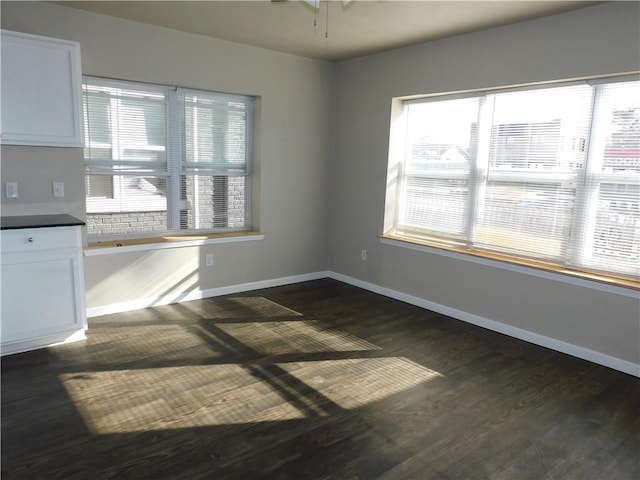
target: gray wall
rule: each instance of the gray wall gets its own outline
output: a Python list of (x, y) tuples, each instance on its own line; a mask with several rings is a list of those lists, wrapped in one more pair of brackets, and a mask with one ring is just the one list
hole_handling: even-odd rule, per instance
[[(638, 299), (379, 243), (378, 235), (382, 233), (391, 105), (393, 97), (633, 71), (640, 69), (638, 3), (632, 2), (609, 3), (569, 13), (370, 56), (334, 65), (75, 10), (51, 4), (2, 2), (2, 28), (80, 41), (84, 73), (237, 93), (258, 95), (255, 197), (256, 226), (268, 235), (263, 241), (86, 257), (88, 307), (92, 307), (287, 276), (328, 270), (553, 338), (636, 364), (640, 363)], [(82, 212), (81, 155), (61, 167), (59, 159), (48, 162), (47, 149), (36, 155), (26, 149), (12, 150), (2, 149), (3, 174), (44, 184), (53, 180), (68, 181), (66, 203), (45, 208)], [(15, 206), (3, 203), (3, 209), (39, 209), (51, 204), (34, 183)], [(205, 253), (214, 253), (215, 268), (203, 267)], [(360, 249), (369, 250), (368, 261), (360, 261)]]
[[(640, 70), (640, 14), (637, 2), (623, 2), (591, 7), (573, 12), (429, 43), (340, 63), (338, 69), (330, 176), (329, 270), (465, 312), (556, 339), (634, 363), (640, 363), (640, 315), (638, 298), (600, 291), (381, 243), (377, 237), (383, 231), (386, 179), (392, 97), (502, 86)], [(360, 261), (361, 248), (370, 251), (367, 262)]]
[[(41, 214), (68, 213), (82, 220), (86, 218), (84, 179), (84, 162), (81, 148), (31, 147), (3, 145), (0, 150), (0, 177), (3, 190), (0, 205), (3, 215), (18, 215)], [(15, 199), (7, 199), (4, 194), (4, 182), (18, 182), (19, 197)], [(65, 198), (53, 198), (52, 181), (64, 181)]]
[[(2, 28), (77, 41), (81, 44), (83, 73), (94, 75), (258, 96), (255, 154), (254, 215), (256, 228), (267, 233), (262, 241), (91, 257), (85, 258), (87, 303), (90, 308), (200, 289), (207, 289), (325, 270), (327, 261), (326, 235), (328, 214), (326, 198), (327, 163), (333, 77), (332, 64), (114, 18), (41, 2), (2, 2)], [(77, 152), (63, 165), (48, 158), (53, 149), (42, 149), (28, 161), (33, 152), (26, 149), (2, 148), (3, 181), (5, 174), (21, 182), (20, 210), (3, 202), (3, 212), (12, 214), (43, 208), (39, 183), (53, 180), (64, 180), (67, 191), (66, 203), (84, 205), (81, 153)], [(204, 267), (204, 255), (214, 254), (214, 268)], [(39, 185), (29, 190), (22, 179), (31, 179)], [(58, 211), (70, 210), (70, 205), (57, 205)]]

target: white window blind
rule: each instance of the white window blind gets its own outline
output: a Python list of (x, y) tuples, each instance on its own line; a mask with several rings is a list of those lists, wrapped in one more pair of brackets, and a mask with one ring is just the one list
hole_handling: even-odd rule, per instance
[(638, 278), (640, 263), (640, 81), (605, 82), (592, 85), (588, 83), (488, 93), (466, 98), (414, 100), (405, 103), (405, 157), (402, 163), (392, 234), (428, 240), (580, 269)]
[(577, 204), (577, 210), (581, 215), (573, 240), (573, 257), (570, 263), (592, 269), (624, 273), (634, 276), (640, 276), (640, 82), (625, 82), (599, 85), (595, 86), (594, 113), (589, 148), (588, 162), (582, 187)]
[(545, 261), (557, 261), (566, 256), (571, 230), (571, 221), (576, 190), (585, 161), (586, 145), (591, 115), (591, 88), (585, 85), (490, 95), (493, 106), (489, 144), (489, 155), (485, 181), (482, 186), (484, 193), (475, 217), (475, 227), (472, 243), (476, 247), (499, 252), (520, 255)]
[(174, 87), (151, 85), (84, 77), (85, 154), (88, 234), (91, 241), (172, 233), (209, 232), (250, 229), (249, 203), (252, 106), (252, 97), (186, 90)]
[[(179, 98), (184, 107), (185, 131), (185, 153), (181, 179), (184, 198), (193, 198), (192, 215), (185, 217), (184, 228), (199, 229), (240, 228), (244, 227), (247, 208), (248, 176), (249, 171), (248, 154), (247, 119), (250, 114), (247, 103), (244, 98), (205, 92), (183, 91)], [(202, 195), (205, 190), (211, 194)]]
[(407, 138), (405, 172), (405, 177), (399, 222), (399, 227), (429, 233), (443, 234), (452, 239), (463, 239), (466, 235), (469, 204), (468, 199), (472, 168), (472, 158), (477, 147), (477, 131), (479, 108), (479, 98), (453, 100), (449, 102), (410, 103), (407, 108)]

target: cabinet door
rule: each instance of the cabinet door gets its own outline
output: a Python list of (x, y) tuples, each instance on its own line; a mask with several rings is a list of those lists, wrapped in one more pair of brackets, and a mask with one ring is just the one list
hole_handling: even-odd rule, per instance
[(3, 144), (24, 145), (72, 146), (82, 146), (81, 85), (80, 48), (78, 43), (7, 31), (2, 30), (1, 43), (1, 123)]
[(7, 254), (3, 256), (1, 276), (2, 286), (2, 317), (0, 334), (3, 344), (42, 337), (60, 332), (72, 331), (83, 327), (82, 320), (79, 316), (76, 308), (78, 300), (76, 286), (79, 280), (76, 273), (78, 269), (75, 263), (77, 259), (73, 251), (66, 253), (39, 253), (31, 254), (21, 253)]

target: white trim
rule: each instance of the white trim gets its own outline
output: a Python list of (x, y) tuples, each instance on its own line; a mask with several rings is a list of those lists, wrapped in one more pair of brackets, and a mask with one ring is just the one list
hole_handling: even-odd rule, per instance
[(13, 341), (2, 344), (0, 351), (1, 356), (30, 351), (36, 349), (52, 347), (53, 346), (76, 342), (86, 339), (86, 326), (62, 332), (50, 334), (44, 336), (23, 340)]
[(126, 302), (87, 308), (87, 317), (92, 317), (175, 303), (243, 292), (326, 278), (330, 278), (407, 303), (503, 334), (601, 365), (635, 376), (640, 378), (640, 365), (628, 361), (549, 337), (450, 307), (345, 275), (330, 271), (319, 271), (310, 273), (208, 289)]
[(291, 276), (214, 288), (203, 290), (196, 290), (183, 293), (179, 293), (167, 295), (160, 297), (141, 299), (127, 302), (87, 308), (87, 317), (92, 317), (141, 309), (145, 308), (213, 297), (279, 286), (325, 278), (330, 276), (329, 272), (323, 271)]
[(394, 100), (399, 100), (406, 104), (413, 103), (423, 103), (427, 101), (442, 99), (450, 99), (465, 98), (472, 96), (486, 95), (496, 93), (508, 93), (516, 91), (543, 89), (553, 87), (558, 87), (580, 85), (595, 85), (605, 83), (613, 83), (633, 81), (638, 81), (640, 72), (636, 71), (628, 71), (615, 74), (610, 74), (553, 80), (545, 80), (537, 82), (473, 89), (454, 91), (441, 91), (424, 94), (417, 94), (394, 97)]
[(447, 257), (458, 260), (466, 261), (492, 267), (538, 277), (554, 281), (561, 282), (581, 287), (589, 288), (636, 299), (640, 299), (640, 292), (631, 288), (622, 287), (576, 277), (505, 262), (465, 254), (423, 245), (419, 245), (408, 242), (386, 238), (380, 238), (380, 242), (384, 244)]
[(114, 254), (138, 251), (147, 251), (197, 246), (213, 244), (233, 243), (262, 240), (266, 238), (263, 233), (258, 235), (242, 235), (230, 237), (212, 238), (161, 243), (150, 243), (131, 245), (125, 245), (117, 247), (105, 247), (85, 248), (84, 253), (85, 256), (93, 256)]
[(453, 318), (544, 347), (620, 371), (640, 378), (640, 365), (546, 336), (508, 325), (457, 309), (433, 302), (348, 276), (333, 272), (328, 272), (329, 277), (367, 290), (439, 313)]

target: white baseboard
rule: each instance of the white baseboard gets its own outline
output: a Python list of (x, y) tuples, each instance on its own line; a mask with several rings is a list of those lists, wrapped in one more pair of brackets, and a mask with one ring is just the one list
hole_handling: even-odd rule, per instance
[(248, 291), (285, 285), (329, 277), (329, 272), (322, 271), (310, 273), (240, 284), (203, 290), (197, 290), (191, 291), (181, 294), (171, 294), (160, 297), (141, 299), (127, 302), (91, 307), (87, 309), (87, 317), (89, 318), (103, 315), (126, 312), (150, 307), (201, 299), (244, 292)]
[(559, 340), (499, 322), (394, 290), (331, 271), (320, 271), (307, 274), (297, 275), (203, 290), (196, 290), (181, 294), (163, 296), (88, 308), (87, 317), (92, 317), (187, 301), (238, 293), (324, 278), (328, 277), (349, 284), (466, 322), (500, 333), (567, 354), (629, 374), (640, 378), (640, 365)]
[(328, 272), (330, 278), (346, 283), (392, 298), (469, 323), (522, 340), (601, 365), (635, 376), (640, 378), (640, 365), (549, 337), (492, 320), (460, 310), (436, 303), (414, 296), (338, 273)]

